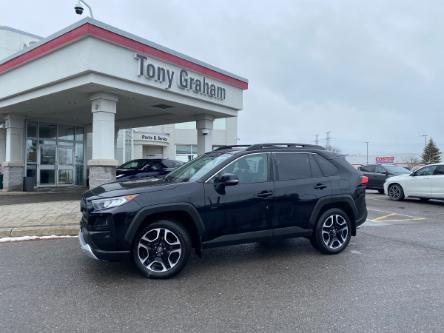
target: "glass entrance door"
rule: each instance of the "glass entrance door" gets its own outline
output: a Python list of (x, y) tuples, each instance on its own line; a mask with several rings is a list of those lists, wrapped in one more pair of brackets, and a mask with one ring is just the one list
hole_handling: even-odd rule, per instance
[(64, 143), (63, 145), (59, 145), (57, 149), (58, 160), (57, 173), (58, 174), (57, 181), (57, 185), (70, 185), (74, 184), (74, 162), (73, 164), (74, 156), (74, 147), (72, 143), (69, 145)]
[(39, 148), (39, 157), (38, 172), (37, 183), (40, 185), (55, 185), (56, 183), (55, 175), (56, 167), (56, 144), (41, 144)]
[(36, 177), (37, 186), (50, 186), (81, 185), (85, 185), (84, 170), (84, 128), (66, 125), (59, 125), (33, 121), (27, 121), (27, 156), (27, 177)]

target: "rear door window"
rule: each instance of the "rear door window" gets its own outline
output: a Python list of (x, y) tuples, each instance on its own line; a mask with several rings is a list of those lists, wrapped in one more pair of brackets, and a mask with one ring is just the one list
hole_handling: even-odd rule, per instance
[(379, 173), (385, 173), (385, 169), (381, 166), (379, 165), (376, 166), (376, 171), (374, 172)]
[(294, 180), (301, 179), (312, 178), (312, 175), (310, 167), (309, 155), (306, 153), (274, 153), (274, 158), (276, 167), (277, 179), (280, 181)]

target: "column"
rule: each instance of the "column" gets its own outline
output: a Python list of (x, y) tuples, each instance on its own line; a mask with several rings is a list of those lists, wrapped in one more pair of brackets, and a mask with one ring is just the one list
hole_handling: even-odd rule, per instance
[(5, 155), (4, 162), (2, 163), (3, 177), (3, 189), (7, 191), (23, 191), (24, 164), (25, 145), (24, 138), (25, 133), (24, 129), (25, 123), (24, 118), (13, 115), (7, 115), (5, 118)]
[(213, 124), (214, 118), (208, 115), (205, 115), (197, 119), (196, 124), (197, 133), (198, 155), (201, 155), (212, 150), (212, 136)]
[[(2, 127), (0, 127), (0, 166), (5, 161), (6, 153), (6, 129)], [(4, 125), (0, 123), (0, 126)]]
[(115, 117), (118, 99), (117, 96), (105, 93), (99, 93), (91, 96), (92, 108), (92, 159), (88, 161), (89, 173), (89, 187), (92, 188), (102, 185), (102, 184), (115, 181), (115, 172), (118, 162), (115, 158)]

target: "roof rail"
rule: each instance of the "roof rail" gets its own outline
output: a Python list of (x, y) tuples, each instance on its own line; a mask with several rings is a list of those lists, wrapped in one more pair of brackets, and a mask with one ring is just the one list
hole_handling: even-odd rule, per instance
[(283, 148), (281, 149), (290, 148), (307, 148), (325, 150), (325, 148), (321, 146), (317, 145), (310, 144), (292, 143), (263, 143), (261, 144), (256, 144), (250, 145), (247, 149), (248, 151), (261, 149), (270, 148)]
[(217, 152), (217, 150), (221, 150), (235, 148), (247, 148), (251, 146), (252, 145), (246, 144), (244, 145), (227, 145), (221, 146), (215, 149)]

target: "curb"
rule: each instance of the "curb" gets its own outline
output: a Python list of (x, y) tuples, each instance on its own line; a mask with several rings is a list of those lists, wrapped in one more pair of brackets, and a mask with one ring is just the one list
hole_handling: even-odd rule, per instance
[(78, 223), (76, 224), (63, 225), (41, 226), (24, 226), (9, 228), (0, 228), (0, 237), (8, 237), (31, 236), (49, 236), (53, 235), (60, 236), (75, 236), (79, 234), (80, 228)]

